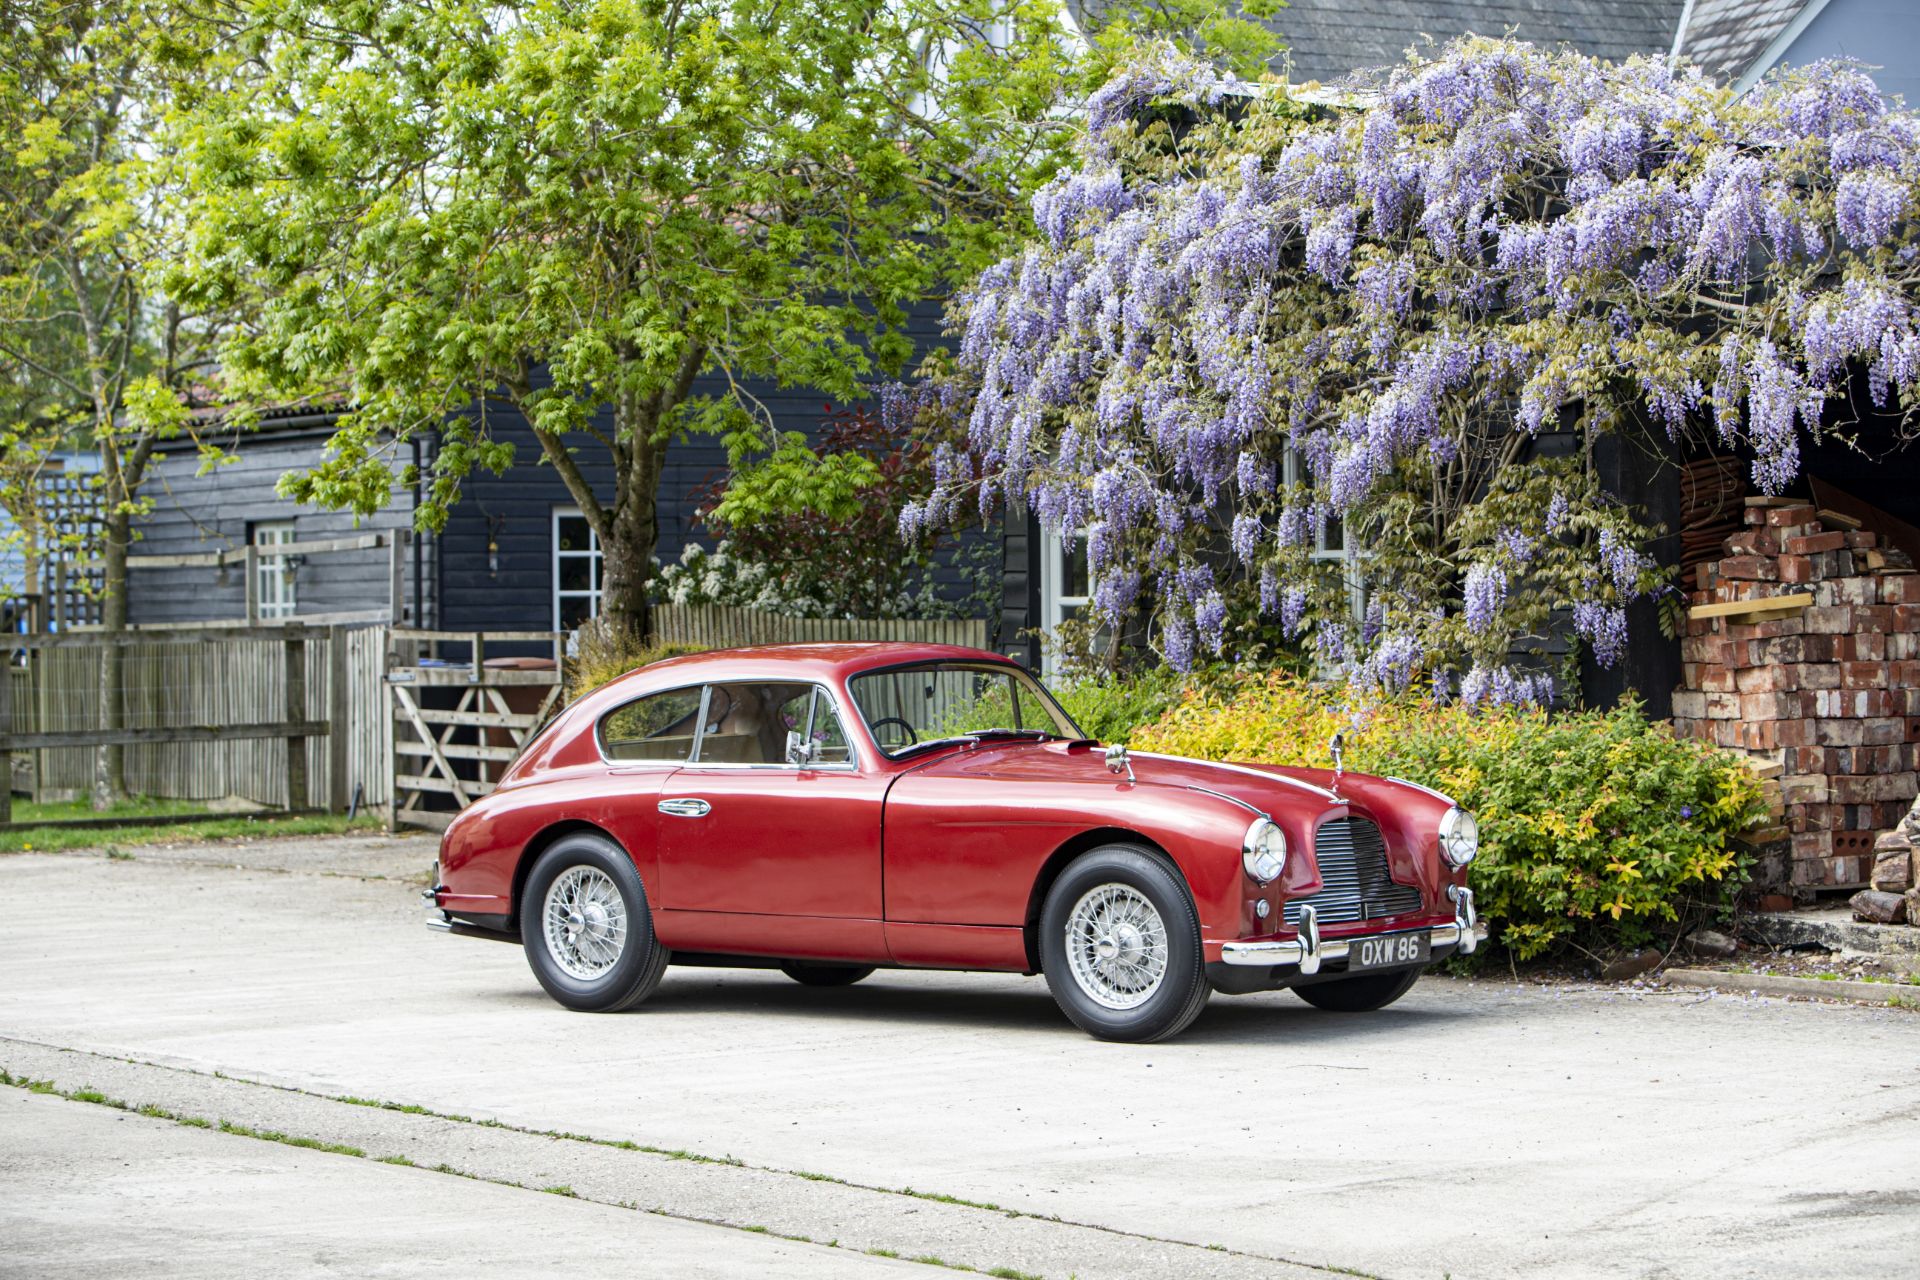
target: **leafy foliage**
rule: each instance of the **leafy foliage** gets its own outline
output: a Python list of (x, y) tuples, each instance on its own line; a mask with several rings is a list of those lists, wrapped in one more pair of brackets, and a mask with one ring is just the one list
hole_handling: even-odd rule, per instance
[[(798, 0), (522, 0), (264, 1), (234, 8), (224, 39), (249, 55), (229, 84), (207, 93), (180, 125), (191, 158), (196, 251), (184, 275), (204, 299), (256, 283), (271, 290), (259, 331), (227, 349), (227, 362), (287, 391), (329, 387), (354, 406), (323, 464), (282, 484), (297, 499), (371, 513), (412, 477), (391, 462), (393, 442), (432, 429), (440, 440), (418, 522), (437, 530), (470, 469), (513, 466), (513, 447), (493, 434), (490, 412), (503, 401), (522, 413), (606, 551), (603, 606), (645, 630), (657, 495), (668, 441), (688, 431), (721, 435), (740, 474), (734, 521), (766, 508), (847, 512), (872, 473), (816, 455), (797, 434), (779, 432), (748, 384), (758, 378), (850, 403), (912, 355), (905, 312), (1004, 251), (1009, 210), (1061, 161), (1063, 134), (1056, 100), (1076, 60), (1053, 0)], [(580, 450), (605, 451), (617, 476), (614, 493), (596, 492), (575, 460)]]
[(635, 669), (666, 658), (702, 651), (699, 646), (655, 643), (608, 615), (600, 615), (575, 631), (572, 649), (567, 658), (565, 671), (566, 697), (571, 701)]
[[(1549, 677), (1509, 670), (1508, 653), (1560, 610), (1603, 665), (1624, 650), (1627, 602), (1663, 589), (1663, 576), (1640, 551), (1653, 530), (1599, 490), (1592, 461), (1598, 439), (1710, 432), (1753, 453), (1756, 484), (1774, 493), (1796, 476), (1800, 444), (1855, 367), (1865, 368), (1875, 402), (1910, 421), (1920, 392), (1919, 126), (1850, 64), (1794, 71), (1741, 98), (1661, 59), (1615, 65), (1511, 42), (1467, 39), (1359, 85), (1354, 109), (1329, 111), (1294, 100), (1278, 84), (1238, 85), (1167, 53), (1123, 69), (1094, 99), (1076, 161), (1033, 199), (1039, 236), (983, 273), (958, 307), (960, 373), (901, 402), (927, 430), (951, 432), (934, 497), (902, 519), (908, 533), (1003, 497), (1029, 502), (1049, 529), (1087, 528), (1096, 614), (1117, 626), (1136, 609), (1153, 615), (1158, 648), (1177, 669), (1227, 649), (1233, 587), (1363, 686), (1404, 690), (1421, 671), (1472, 701), (1539, 701), (1553, 693)], [(1353, 619), (1350, 580), (1313, 556), (1315, 534), (1337, 522), (1364, 553), (1352, 566), (1369, 604)], [(1548, 432), (1564, 433), (1571, 450), (1536, 450)]]
[(1478, 905), (1497, 924), (1500, 941), (1522, 959), (1571, 945), (1591, 949), (1643, 942), (1678, 923), (1689, 904), (1738, 887), (1743, 867), (1730, 839), (1763, 817), (1760, 785), (1754, 772), (1736, 757), (1674, 735), (1632, 703), (1607, 712), (1552, 714), (1528, 707), (1474, 708), (1409, 694), (1360, 707), (1339, 690), (1279, 675), (1193, 689), (1158, 722), (1134, 735), (1135, 746), (1209, 759), (1331, 767), (1328, 745), (1335, 731), (1346, 731), (1345, 767), (1353, 771), (1406, 778), (1448, 794), (1479, 817), (1482, 845), (1471, 872)]
[(1129, 743), (1140, 728), (1158, 721), (1176, 701), (1189, 679), (1157, 666), (1134, 674), (1083, 678), (1056, 683), (1051, 690), (1069, 715), (1087, 736), (1104, 743)]

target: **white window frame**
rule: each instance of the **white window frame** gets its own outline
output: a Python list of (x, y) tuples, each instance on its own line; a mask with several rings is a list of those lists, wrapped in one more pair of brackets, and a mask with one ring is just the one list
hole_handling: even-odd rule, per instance
[[(1078, 608), (1084, 612), (1091, 604), (1091, 595), (1062, 595), (1063, 569), (1066, 541), (1065, 532), (1042, 529), (1041, 538), (1040, 593), (1040, 616), (1041, 628), (1049, 638), (1068, 617), (1071, 609)], [(1057, 655), (1042, 644), (1041, 676), (1047, 679), (1057, 678), (1061, 674)], [(1085, 539), (1087, 531), (1084, 527), (1073, 531), (1072, 536), (1077, 539)], [(1092, 577), (1089, 564), (1087, 576), (1089, 590), (1092, 585)]]
[[(280, 620), (296, 617), (298, 604), (294, 565), (286, 554), (256, 554), (254, 591), (257, 618)], [(249, 530), (250, 543), (257, 549), (296, 543), (295, 520), (254, 521)]]
[[(604, 554), (596, 532), (589, 521), (587, 525), (588, 545), (586, 550), (561, 551), (559, 527), (561, 520), (570, 518), (583, 519), (585, 514), (576, 506), (561, 506), (553, 507), (550, 524), (550, 566), (552, 578), (552, 608), (553, 628), (556, 632), (566, 630), (562, 623), (562, 601), (568, 599), (585, 599), (589, 602), (588, 618), (595, 617), (600, 613), (603, 596)], [(563, 559), (582, 559), (590, 559), (589, 585), (587, 589), (562, 589), (561, 584), (561, 563)]]

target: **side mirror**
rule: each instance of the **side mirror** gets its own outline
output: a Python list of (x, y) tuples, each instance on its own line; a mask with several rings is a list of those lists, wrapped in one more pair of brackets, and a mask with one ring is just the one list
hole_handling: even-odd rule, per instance
[(1136, 781), (1127, 747), (1123, 744), (1111, 744), (1106, 747), (1104, 753), (1104, 761), (1108, 770), (1116, 775), (1124, 773), (1130, 783)]
[(808, 738), (799, 731), (789, 730), (786, 735), (785, 752), (786, 762), (796, 767), (805, 767), (817, 758), (820, 744)]

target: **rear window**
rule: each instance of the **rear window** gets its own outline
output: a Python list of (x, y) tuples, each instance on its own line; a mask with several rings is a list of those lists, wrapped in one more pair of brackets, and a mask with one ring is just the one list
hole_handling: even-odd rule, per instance
[(599, 730), (604, 754), (612, 760), (687, 762), (695, 744), (702, 690), (697, 686), (652, 694), (627, 703), (606, 714), (600, 721)]

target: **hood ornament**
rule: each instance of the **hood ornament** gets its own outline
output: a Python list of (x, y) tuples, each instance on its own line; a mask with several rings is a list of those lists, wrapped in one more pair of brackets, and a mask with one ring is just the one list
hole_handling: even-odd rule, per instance
[(1336, 792), (1344, 772), (1344, 753), (1345, 739), (1344, 730), (1334, 732), (1327, 745), (1333, 760), (1333, 776), (1330, 789)]
[(1124, 744), (1115, 743), (1104, 747), (1104, 761), (1108, 770), (1117, 775), (1124, 772), (1130, 784), (1137, 781), (1132, 767), (1128, 750)]

